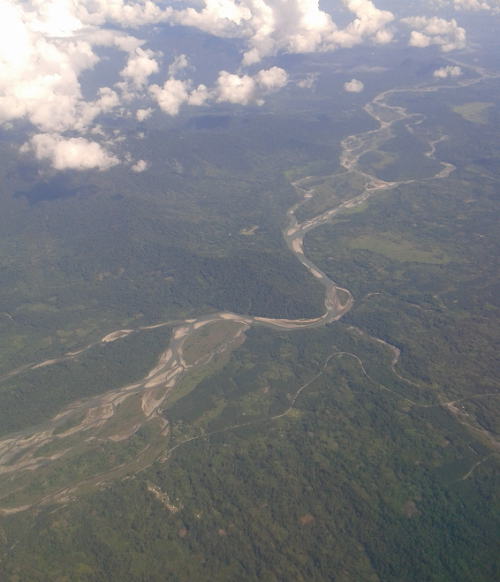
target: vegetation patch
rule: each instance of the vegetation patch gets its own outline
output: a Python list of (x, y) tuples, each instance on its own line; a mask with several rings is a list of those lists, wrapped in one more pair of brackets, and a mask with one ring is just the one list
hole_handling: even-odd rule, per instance
[(476, 102), (473, 102), (462, 105), (456, 106), (452, 106), (452, 110), (466, 120), (474, 123), (487, 124), (487, 118), (486, 113), (487, 109), (494, 106), (494, 103)]
[(352, 239), (348, 242), (348, 246), (353, 249), (359, 249), (368, 250), (375, 253), (380, 254), (392, 260), (403, 262), (410, 262), (434, 264), (448, 264), (450, 259), (446, 254), (436, 249), (428, 250), (424, 250), (406, 240), (393, 237), (390, 233), (381, 233), (372, 235), (365, 235)]
[(219, 348), (222, 352), (235, 338), (235, 337), (244, 324), (230, 321), (219, 321), (221, 322), (210, 323), (203, 326), (198, 330), (187, 338), (183, 345), (183, 357), (188, 365), (192, 365), (205, 357), (208, 360), (213, 352)]

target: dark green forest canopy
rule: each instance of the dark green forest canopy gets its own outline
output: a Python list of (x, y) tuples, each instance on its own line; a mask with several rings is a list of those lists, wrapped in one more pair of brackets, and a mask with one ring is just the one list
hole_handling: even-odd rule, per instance
[[(491, 580), (498, 576), (500, 565), (495, 548), (498, 543), (498, 465), (488, 448), (462, 428), (441, 405), (409, 405), (407, 398), (416, 397), (390, 370), (391, 353), (376, 342), (364, 341), (344, 325), (337, 324), (328, 329), (285, 334), (256, 329), (222, 372), (236, 379), (231, 392), (216, 378), (203, 386), (203, 394), (182, 411), (166, 410), (177, 438), (218, 399), (224, 398), (226, 412), (207, 426), (211, 434), (177, 449), (166, 463), (158, 463), (131, 479), (108, 486), (103, 492), (88, 494), (64, 507), (43, 509), (36, 517), (5, 517), (3, 526), (12, 538), (33, 523), (0, 567), (6, 579), (18, 572), (22, 580), (41, 580), (40, 572), (47, 572), (48, 579), (60, 578), (98, 580), (187, 580), (352, 580)], [(301, 385), (319, 365), (324, 373), (298, 398), (293, 414), (270, 420), (291, 406), (286, 395)], [(248, 401), (260, 398), (267, 383), (267, 408), (249, 423)], [(287, 382), (271, 381), (274, 370), (291, 366), (294, 379)], [(256, 369), (252, 385), (241, 371)], [(230, 431), (223, 429), (246, 419), (246, 425)], [(483, 461), (464, 479), (479, 460)]]
[[(234, 120), (227, 128), (193, 129), (189, 122), (182, 132), (149, 131), (146, 140), (135, 139), (136, 131), (129, 134), (139, 149), (146, 144), (153, 164), (149, 172), (139, 175), (119, 169), (106, 172), (65, 172), (40, 180), (35, 168), (21, 163), (3, 143), (2, 233), (1, 296), (3, 311), (0, 317), (3, 372), (36, 359), (48, 358), (80, 347), (123, 325), (144, 325), (221, 310), (271, 317), (295, 318), (320, 316), (324, 309), (323, 287), (315, 282), (287, 250), (281, 235), (285, 211), (297, 198), (284, 172), (294, 168), (334, 171), (338, 157), (338, 140), (323, 143), (334, 124), (312, 117), (297, 124), (284, 115), (264, 125), (260, 119)], [(255, 225), (259, 227), (253, 237), (238, 234), (244, 229)]]

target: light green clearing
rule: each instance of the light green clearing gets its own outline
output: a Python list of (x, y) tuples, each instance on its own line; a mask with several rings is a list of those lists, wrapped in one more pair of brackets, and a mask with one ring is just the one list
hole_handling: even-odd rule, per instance
[(485, 124), (487, 123), (487, 119), (485, 113), (486, 110), (494, 105), (493, 103), (476, 102), (472, 102), (459, 106), (452, 106), (453, 111), (458, 114), (466, 120), (471, 122)]
[(375, 169), (382, 169), (393, 164), (397, 162), (397, 156), (384, 151), (373, 151), (369, 152), (362, 158), (362, 162)]
[(368, 204), (366, 201), (351, 208), (345, 209), (342, 210), (342, 214), (343, 216), (348, 215), (359, 213), (364, 211), (368, 208)]
[(450, 258), (444, 253), (438, 250), (427, 251), (416, 248), (412, 243), (404, 240), (396, 240), (383, 235), (368, 235), (358, 237), (347, 244), (352, 249), (359, 249), (368, 250), (375, 253), (380, 254), (392, 260), (403, 262), (413, 262), (435, 264), (446, 264), (450, 262)]

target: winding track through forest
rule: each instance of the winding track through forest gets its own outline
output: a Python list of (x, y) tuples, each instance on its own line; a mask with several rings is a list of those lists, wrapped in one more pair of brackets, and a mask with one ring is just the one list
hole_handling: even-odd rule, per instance
[[(254, 317), (226, 312), (208, 315), (194, 320), (178, 320), (141, 328), (116, 331), (76, 352), (69, 353), (61, 357), (36, 364), (31, 364), (0, 377), (1, 382), (28, 371), (76, 358), (83, 353), (100, 344), (118, 340), (131, 334), (162, 326), (175, 326), (169, 346), (154, 370), (140, 382), (71, 406), (43, 425), (22, 431), (0, 440), (0, 475), (9, 474), (11, 478), (20, 471), (32, 470), (61, 456), (47, 457), (34, 457), (35, 450), (59, 438), (64, 438), (104, 424), (114, 415), (118, 405), (132, 394), (142, 395), (143, 424), (156, 417), (163, 425), (157, 438), (168, 434), (169, 424), (159, 413), (160, 408), (175, 386), (186, 373), (206, 364), (218, 353), (243, 340), (246, 329), (253, 324), (263, 325), (276, 329), (296, 330), (322, 326), (338, 319), (352, 308), (354, 299), (349, 291), (338, 286), (304, 254), (303, 243), (305, 235), (314, 229), (330, 222), (341, 212), (365, 202), (373, 193), (416, 181), (386, 182), (358, 169), (359, 158), (370, 152), (376, 152), (381, 144), (393, 137), (392, 126), (402, 122), (419, 124), (426, 118), (420, 113), (408, 113), (400, 106), (387, 104), (388, 98), (399, 93), (428, 92), (462, 87), (500, 76), (489, 73), (482, 68), (451, 61), (477, 74), (474, 78), (456, 81), (449, 85), (431, 84), (413, 88), (392, 89), (379, 94), (363, 108), (379, 124), (379, 128), (357, 135), (349, 136), (342, 141), (341, 164), (345, 170), (328, 178), (334, 180), (338, 177), (344, 179), (347, 174), (355, 174), (364, 180), (364, 191), (300, 224), (295, 212), (314, 196), (314, 190), (306, 188), (311, 176), (297, 181), (293, 185), (301, 199), (286, 212), (288, 223), (283, 233), (285, 242), (296, 257), (326, 288), (325, 314), (319, 318), (292, 320)], [(225, 321), (240, 324), (230, 339), (189, 366), (184, 359), (183, 347), (187, 339), (203, 326)], [(82, 483), (109, 478), (120, 469), (137, 465), (138, 461), (151, 448), (151, 442), (132, 460), (88, 479), (84, 479), (46, 497), (38, 503), (62, 498)], [(265, 420), (270, 421), (285, 415), (292, 409), (299, 394), (321, 375), (332, 357), (346, 355), (355, 357), (365, 374), (362, 362), (355, 354), (336, 352), (330, 355), (319, 373), (298, 390), (291, 402), (289, 409), (284, 413)], [(56, 436), (52, 432), (71, 416), (82, 412), (86, 413), (84, 420), (77, 426)], [(455, 168), (452, 164), (440, 160), (443, 170), (426, 180), (447, 178)], [(440, 136), (429, 142), (430, 150), (424, 155), (435, 160), (436, 144), (447, 137)], [(382, 341), (393, 353), (392, 369), (402, 380), (413, 383), (398, 375), (394, 368), (400, 355), (397, 348)], [(161, 453), (164, 458), (182, 445), (199, 437), (192, 437)], [(6, 514), (27, 509), (30, 505), (0, 509), (0, 513)], [(343, 291), (348, 297), (344, 304), (339, 301), (338, 290)], [(136, 432), (140, 424), (133, 427), (124, 438)], [(453, 413), (453, 402), (447, 408)], [(381, 343), (379, 338), (370, 338)]]

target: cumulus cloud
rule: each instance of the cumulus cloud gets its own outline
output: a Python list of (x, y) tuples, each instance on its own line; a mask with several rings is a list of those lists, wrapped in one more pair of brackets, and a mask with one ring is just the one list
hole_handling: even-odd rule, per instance
[[(395, 19), (391, 12), (377, 8), (378, 0), (340, 0), (349, 17), (346, 26), (339, 27), (329, 14), (320, 9), (318, 0), (199, 0), (191, 6), (160, 0), (0, 0), (0, 125), (7, 127), (17, 120), (29, 120), (37, 133), (23, 150), (31, 149), (39, 159), (48, 160), (56, 167), (93, 168), (105, 169), (119, 161), (107, 152), (104, 132), (96, 124), (102, 114), (134, 115), (139, 122), (147, 119), (153, 111), (144, 100), (153, 100), (167, 115), (177, 115), (183, 105), (202, 106), (209, 103), (260, 104), (266, 93), (282, 89), (288, 82), (287, 73), (279, 67), (271, 66), (256, 73), (220, 71), (210, 87), (186, 78), (194, 71), (186, 55), (180, 54), (168, 67), (167, 79), (154, 83), (149, 78), (160, 73), (162, 54), (151, 50), (131, 30), (150, 25), (192, 26), (216, 36), (241, 39), (244, 46), (242, 66), (249, 66), (280, 53), (299, 53), (322, 52), (352, 47), (361, 43), (386, 44), (393, 39), (392, 23)], [(444, 52), (465, 46), (465, 31), (452, 20), (420, 17), (406, 20), (411, 29), (410, 46), (439, 45)], [(126, 61), (119, 71), (120, 82), (98, 88), (90, 99), (81, 86), (82, 73), (91, 70), (100, 60), (101, 46), (125, 53)], [(460, 8), (477, 10), (498, 5), (500, 0), (445, 0)], [(301, 87), (312, 87), (316, 76), (307, 75), (296, 84)], [(75, 158), (74, 151), (82, 152), (81, 163)], [(142, 98), (140, 110), (131, 103)]]
[(23, 18), (22, 10), (5, 0), (0, 0), (0, 123), (25, 117), (43, 130), (56, 131), (67, 129), (78, 129), (89, 122), (99, 111), (99, 106), (96, 102), (92, 107), (85, 106), (82, 101), (78, 75), (81, 71), (92, 67), (98, 60), (89, 43), (79, 40), (66, 43), (54, 43), (29, 28)]
[(220, 71), (216, 86), (217, 96), (217, 102), (222, 102), (226, 101), (232, 103), (237, 103), (244, 104), (248, 103), (253, 96), (255, 88), (255, 80), (251, 77), (247, 75), (239, 76), (235, 74), (231, 74), (226, 71)]
[(136, 88), (140, 88), (146, 83), (147, 79), (150, 75), (159, 71), (158, 62), (152, 58), (156, 55), (152, 50), (144, 50), (138, 47), (131, 55), (124, 69), (119, 74), (126, 79), (131, 81)]
[(279, 89), (285, 86), (287, 82), (287, 75), (286, 71), (281, 68), (275, 66), (267, 70), (261, 70), (255, 77), (256, 81), (263, 87), (268, 90), (274, 90)]
[(485, 2), (481, 2), (478, 0), (454, 0), (453, 4), (456, 9), (460, 9), (462, 8), (476, 10), (487, 9), (491, 9), (491, 6)]
[(56, 134), (37, 134), (31, 138), (30, 142), (22, 147), (22, 151), (33, 151), (38, 160), (49, 160), (54, 168), (58, 170), (69, 169), (82, 170), (96, 168), (103, 170), (107, 169), (119, 163), (118, 159), (112, 156), (97, 143), (89, 141), (82, 137), (66, 139)]
[[(122, 0), (78, 0), (74, 2), (68, 2), (67, 10), (70, 14), (74, 14), (78, 21), (86, 25), (100, 26), (107, 22), (117, 24), (127, 28), (137, 28), (148, 24), (164, 22), (168, 20), (172, 14), (173, 10), (169, 5), (164, 9), (160, 8), (157, 3), (151, 0), (140, 0), (136, 2), (130, 2)], [(47, 4), (57, 5), (62, 4), (66, 7), (66, 2), (59, 0), (48, 0)]]
[(189, 65), (186, 55), (182, 54), (175, 58), (174, 62), (169, 66), (168, 71), (170, 76), (174, 76), (180, 71), (188, 67)]
[(190, 105), (195, 106), (199, 106), (203, 105), (207, 102), (210, 97), (210, 93), (205, 85), (201, 84), (198, 87), (190, 92), (187, 102)]
[(120, 105), (120, 101), (115, 91), (108, 87), (103, 87), (98, 90), (99, 98), (95, 103), (95, 106), (98, 108), (99, 112), (107, 113)]
[(171, 78), (164, 83), (163, 87), (156, 85), (151, 85), (148, 89), (154, 99), (155, 99), (162, 110), (169, 115), (174, 116), (178, 114), (181, 105), (187, 101), (189, 96), (188, 93), (189, 83)]
[(371, 0), (341, 0), (347, 9), (353, 13), (357, 17), (346, 28), (334, 31), (329, 38), (340, 47), (349, 48), (360, 43), (366, 38), (370, 38), (375, 42), (379, 44), (384, 44), (392, 40), (392, 32), (384, 27), (395, 18), (392, 13), (377, 9)]
[(359, 92), (363, 91), (364, 87), (363, 83), (361, 81), (354, 79), (353, 79), (349, 82), (345, 82), (344, 87), (345, 91), (350, 92)]
[(147, 119), (152, 115), (153, 110), (152, 108), (148, 108), (146, 109), (138, 109), (136, 112), (136, 119), (141, 122)]
[(135, 164), (131, 166), (131, 170), (136, 173), (140, 173), (145, 171), (147, 170), (149, 166), (148, 162), (147, 162), (143, 160), (138, 160)]
[(424, 16), (403, 18), (402, 22), (415, 29), (411, 33), (408, 45), (421, 48), (433, 45), (438, 45), (443, 52), (465, 48), (466, 44), (466, 33), (464, 29), (459, 27), (455, 19), (448, 21), (444, 19), (436, 17), (428, 18)]
[(297, 84), (298, 87), (303, 88), (310, 89), (314, 87), (317, 79), (318, 78), (318, 74), (313, 73), (309, 73), (306, 77), (298, 81)]
[(196, 106), (200, 106), (210, 102), (225, 102), (245, 105), (252, 101), (262, 103), (258, 96), (282, 88), (287, 84), (288, 76), (284, 69), (274, 66), (269, 69), (260, 71), (253, 76), (233, 74), (226, 71), (220, 71), (218, 78), (213, 88), (209, 89), (204, 85), (200, 84), (197, 88), (191, 89), (191, 80), (182, 81), (171, 77), (162, 86), (152, 85), (148, 88), (151, 95), (165, 113), (174, 116), (178, 114), (181, 106), (185, 104)]
[(500, 12), (500, 0), (489, 0), (488, 2), (480, 0), (438, 0), (436, 3), (438, 7), (450, 6), (451, 5), (457, 10), (471, 10), (475, 11), (482, 10), (489, 10), (495, 12)]
[[(336, 48), (353, 46), (367, 39), (381, 43), (388, 42), (393, 34), (384, 27), (394, 19), (392, 13), (377, 9), (371, 0), (341, 0), (355, 18), (345, 29), (339, 29), (328, 14), (319, 9), (317, 0), (289, 0), (285, 6), (281, 0), (204, 0), (201, 9), (189, 8), (176, 10), (170, 6), (163, 8), (157, 1), (94, 0), (0, 0), (0, 122), (25, 117), (45, 131), (84, 130), (100, 111), (97, 102), (90, 107), (83, 106), (78, 76), (83, 71), (91, 68), (100, 60), (92, 48), (96, 46), (112, 46), (129, 54), (128, 61), (120, 73), (124, 80), (118, 87), (124, 92), (122, 98), (130, 99), (135, 96), (131, 91), (145, 87), (149, 75), (159, 72), (158, 55), (143, 47), (144, 41), (116, 30), (116, 26), (136, 28), (153, 23), (164, 23), (194, 26), (217, 36), (243, 38), (248, 45), (243, 60), (246, 65), (258, 62), (263, 56), (275, 54), (280, 51), (293, 53), (331, 50)], [(185, 55), (180, 55), (169, 68), (169, 76), (173, 77), (189, 64)], [(193, 103), (204, 102), (201, 89), (192, 96)]]
[[(117, 163), (117, 159), (108, 155), (100, 145), (81, 138), (64, 139), (61, 135), (67, 132), (77, 132), (81, 134), (89, 131), (97, 115), (108, 113), (121, 105), (117, 92), (109, 87), (99, 87), (95, 99), (88, 101), (83, 98), (79, 78), (82, 72), (91, 68), (100, 60), (92, 48), (96, 45), (112, 45), (117, 37), (123, 38), (123, 48), (116, 44), (118, 50), (135, 50), (142, 42), (134, 39), (115, 31), (82, 31), (83, 27), (75, 12), (77, 4), (63, 0), (39, 2), (12, 2), (0, 0), (0, 124), (10, 123), (17, 119), (27, 119), (42, 132), (31, 140), (29, 149), (33, 150), (38, 159), (49, 159), (58, 170), (68, 167), (79, 169), (94, 167), (104, 169)], [(131, 80), (138, 77), (130, 68)]]
[(431, 37), (428, 36), (420, 32), (416, 31), (412, 31), (410, 37), (408, 44), (410, 46), (421, 48), (429, 47), (431, 43)]
[(283, 69), (275, 66), (267, 70), (262, 70), (253, 76), (245, 75), (240, 76), (223, 71), (220, 72), (214, 89), (212, 93), (215, 97), (217, 102), (227, 102), (244, 105), (253, 100), (259, 105), (263, 104), (263, 100), (258, 98), (259, 86), (264, 92), (268, 92), (282, 88), (287, 84), (288, 78), (286, 71)]
[(456, 76), (460, 76), (462, 73), (461, 68), (458, 66), (452, 66), (451, 65), (438, 69), (434, 71), (433, 76), (437, 78), (446, 78), (449, 76), (455, 77)]
[(347, 27), (339, 30), (330, 15), (319, 9), (318, 0), (290, 0), (285, 3), (280, 0), (261, 0), (257, 2), (253, 0), (203, 0), (204, 6), (200, 11), (190, 7), (183, 10), (175, 11), (168, 17), (169, 22), (198, 28), (215, 36), (242, 38), (246, 40), (247, 49), (243, 57), (243, 65), (249, 65), (259, 62), (263, 57), (277, 54), (278, 52), (301, 53), (332, 50), (341, 47), (351, 47), (368, 39), (381, 44), (388, 42), (392, 39), (392, 33), (384, 27), (395, 18), (390, 12), (377, 9), (371, 0), (342, 0), (343, 5), (356, 17)]

